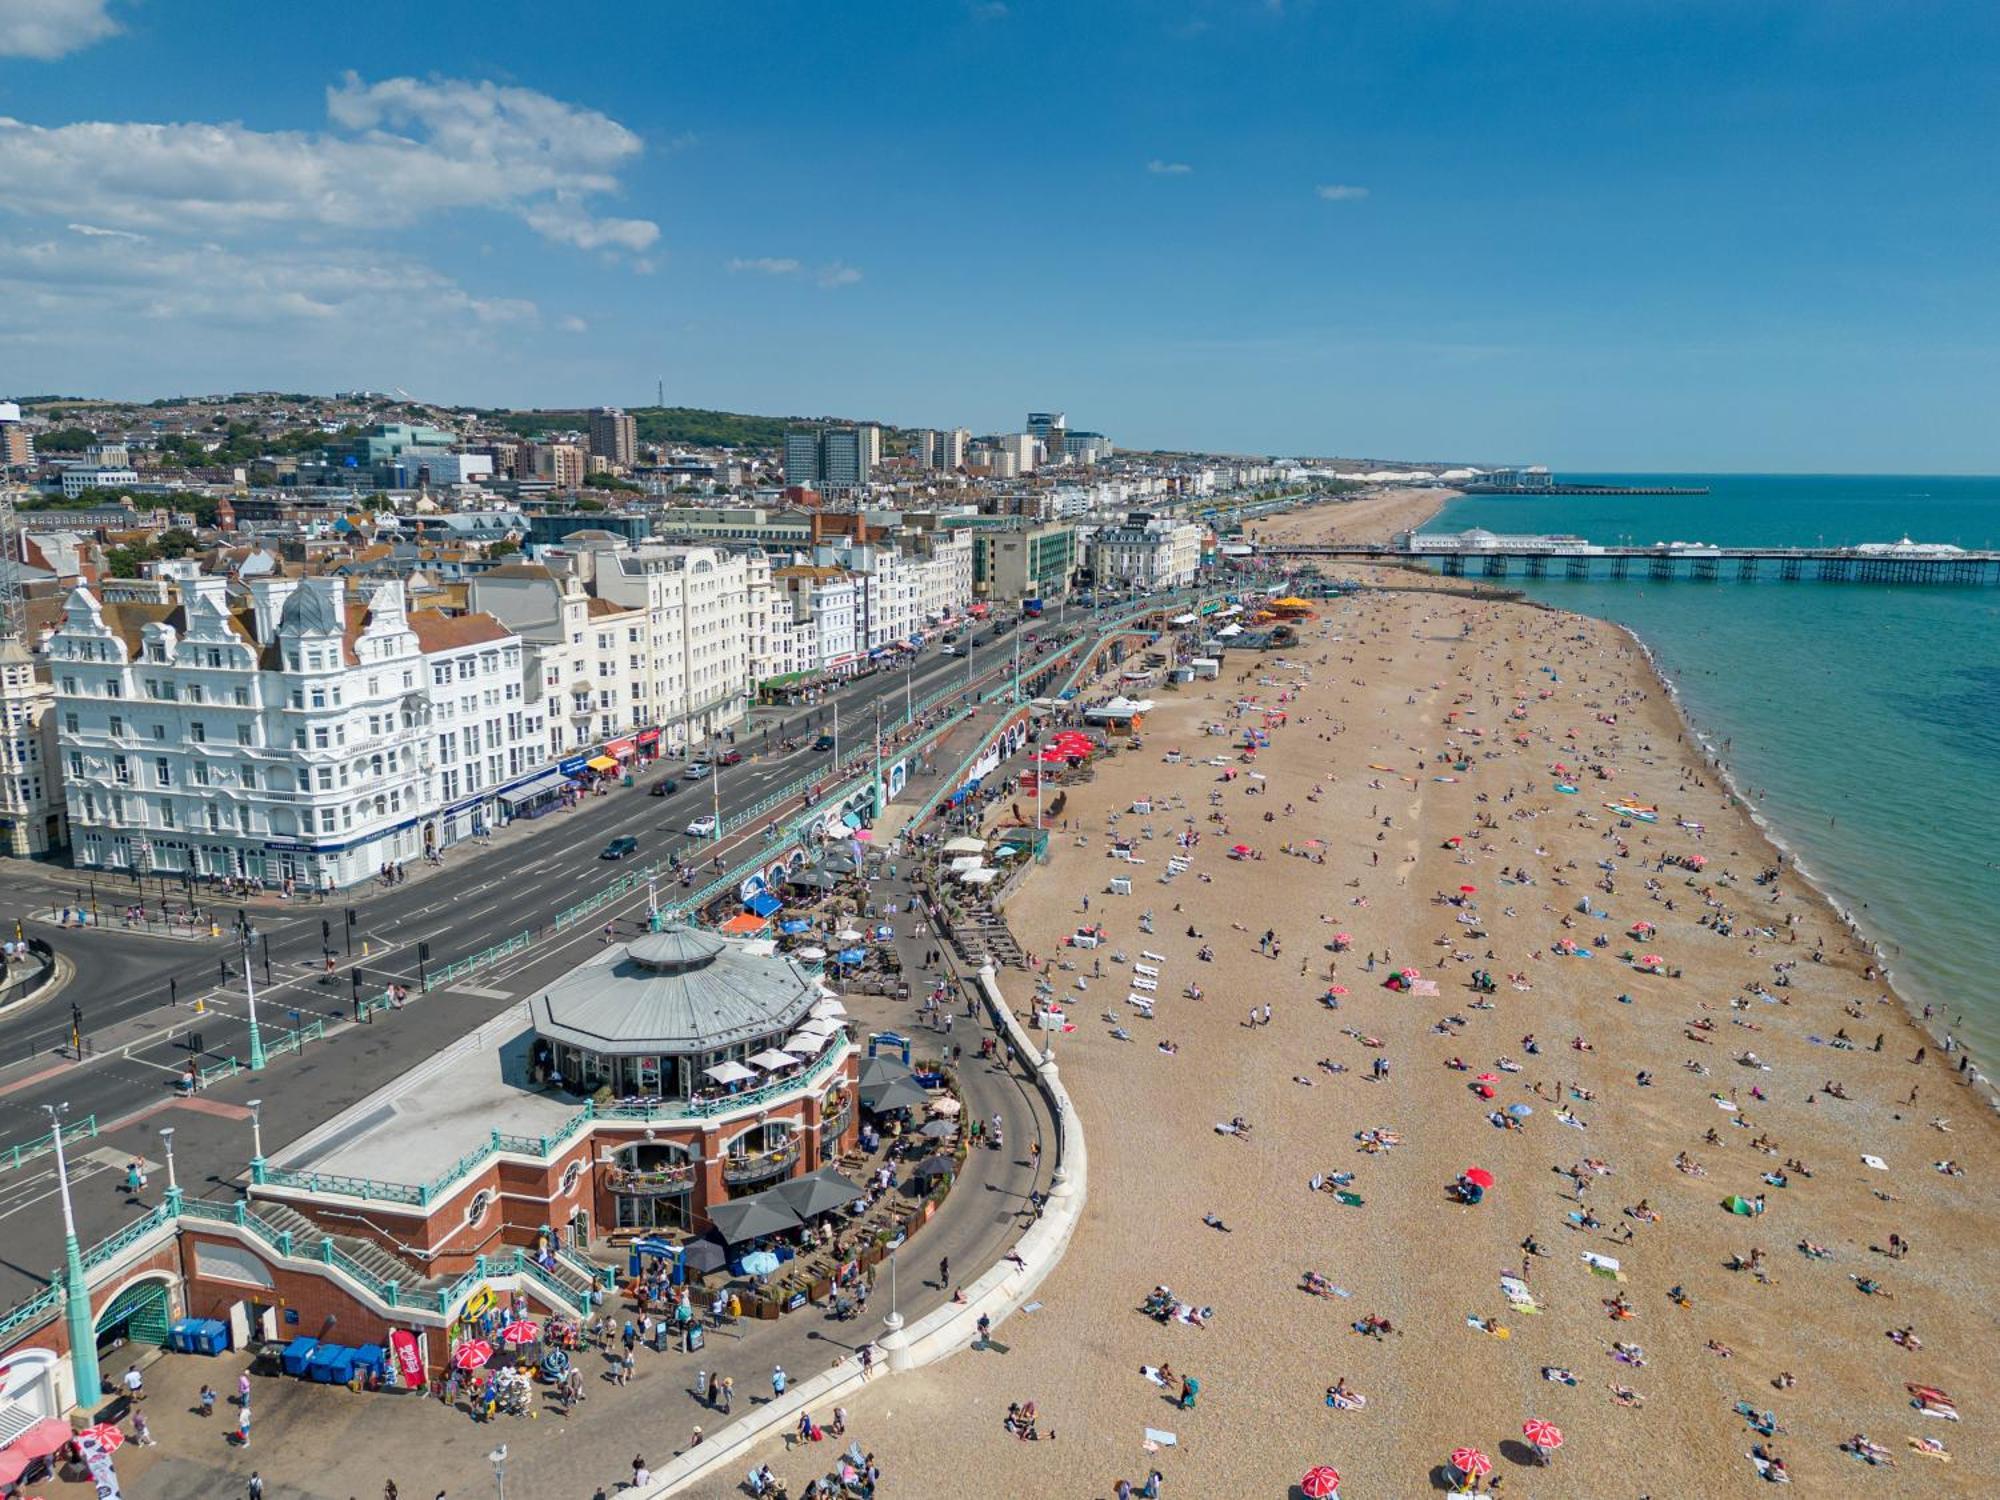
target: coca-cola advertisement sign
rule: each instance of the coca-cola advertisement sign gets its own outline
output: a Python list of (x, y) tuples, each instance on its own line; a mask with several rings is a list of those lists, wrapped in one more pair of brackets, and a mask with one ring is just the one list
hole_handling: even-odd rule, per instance
[(397, 1329), (390, 1333), (390, 1345), (401, 1383), (411, 1389), (423, 1389), (427, 1382), (416, 1336), (408, 1331)]

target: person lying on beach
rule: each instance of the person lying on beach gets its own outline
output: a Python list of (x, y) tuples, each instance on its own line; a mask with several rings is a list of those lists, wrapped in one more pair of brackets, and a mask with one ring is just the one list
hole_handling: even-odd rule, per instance
[(1210, 1228), (1226, 1233), (1232, 1232), (1224, 1222), (1216, 1215), (1211, 1212), (1203, 1215), (1203, 1223)]

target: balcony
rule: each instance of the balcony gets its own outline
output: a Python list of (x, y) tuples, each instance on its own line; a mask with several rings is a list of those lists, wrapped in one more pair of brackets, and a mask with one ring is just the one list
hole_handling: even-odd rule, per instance
[(619, 1195), (652, 1197), (682, 1195), (691, 1191), (695, 1181), (696, 1165), (691, 1162), (654, 1170), (610, 1169), (607, 1174), (607, 1182), (612, 1192)]
[(774, 1150), (754, 1153), (730, 1154), (725, 1160), (723, 1175), (726, 1184), (738, 1185), (764, 1181), (786, 1176), (799, 1157), (800, 1145), (796, 1137)]

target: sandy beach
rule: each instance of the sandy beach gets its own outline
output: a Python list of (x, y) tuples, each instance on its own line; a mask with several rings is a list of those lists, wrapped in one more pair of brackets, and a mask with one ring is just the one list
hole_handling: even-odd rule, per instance
[[(1349, 1499), (1441, 1491), (1455, 1447), (1489, 1454), (1504, 1497), (1750, 1494), (1759, 1444), (1813, 1493), (1977, 1494), (2000, 1482), (2000, 1462), (1977, 1436), (1996, 1370), (1984, 1289), (2000, 1283), (1993, 1116), (1876, 978), (1831, 909), (1795, 877), (1710, 773), (1635, 643), (1607, 623), (1385, 573), (1395, 587), (1325, 604), (1291, 653), (1229, 653), (1221, 680), (1163, 692), (1142, 736), (1071, 793), (1048, 860), (1007, 909), (1075, 1023), (1054, 1045), (1092, 1152), (1087, 1214), (1065, 1260), (997, 1341), (911, 1376), (880, 1379), (849, 1407), (850, 1427), (890, 1475), (883, 1492), (1105, 1497), (1157, 1467), (1171, 1496), (1288, 1496), (1307, 1467), (1333, 1464)], [(1273, 537), (1378, 536), (1422, 522), (1442, 497), (1414, 491), (1278, 517), (1258, 528)], [(1144, 949), (1162, 956), (1153, 1018), (1127, 1002), (1129, 965)], [(772, 1443), (764, 1456), (796, 1493), (825, 1464)], [(1545, 1469), (1522, 1440), (1527, 1418), (1553, 1421), (1564, 1440)], [(1001, 1425), (1009, 1402), (1035, 1400), (1043, 1440), (1018, 1442)], [(1205, 1314), (1199, 1327), (1141, 1311), (1158, 1286)], [(1966, 1422), (1918, 1410), (1910, 1384), (1947, 1392)], [(1108, 943), (1094, 954), (1063, 947), (1064, 934), (1101, 920)], [(1475, 1165), (1494, 1179), (1475, 1204), (1452, 1188)], [(1009, 970), (1003, 984), (1025, 1015), (1035, 981)], [(1841, 1449), (1863, 1433), (1900, 1472)], [(1110, 858), (1113, 834), (1136, 840), (1137, 867)], [(1364, 1400), (1344, 1411), (1325, 1400), (1337, 1379)], [(1163, 881), (1168, 860), (1191, 835), (1188, 871)], [(1242, 759), (1243, 730), (1268, 728), (1270, 745)], [(1178, 1403), (1182, 1374), (1200, 1381), (1192, 1410)], [(1106, 894), (1113, 874), (1132, 876), (1132, 896)], [(1409, 968), (1416, 992), (1383, 987)]]

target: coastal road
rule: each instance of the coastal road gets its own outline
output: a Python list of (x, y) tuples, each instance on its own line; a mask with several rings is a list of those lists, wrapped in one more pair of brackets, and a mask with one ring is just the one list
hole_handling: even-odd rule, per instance
[[(647, 892), (634, 891), (593, 918), (491, 968), (358, 1025), (351, 1023), (352, 967), (361, 966), (369, 994), (395, 980), (418, 991), (418, 944), (429, 942), (432, 968), (534, 927), (616, 878), (621, 866), (597, 857), (609, 838), (628, 833), (640, 839), (639, 861), (706, 858), (717, 846), (681, 832), (692, 817), (714, 810), (716, 794), (693, 782), (669, 799), (646, 796), (648, 784), (682, 768), (664, 761), (631, 789), (583, 799), (575, 809), (499, 830), (489, 848), (460, 847), (393, 890), (372, 885), (329, 901), (251, 907), (258, 1019), (265, 1037), (321, 1019), (328, 1036), (181, 1101), (174, 1088), (190, 1057), (248, 1059), (246, 1006), (237, 941), (182, 940), (103, 930), (51, 934), (77, 974), (54, 1001), (0, 1021), (0, 1168), (12, 1147), (48, 1135), (47, 1104), (68, 1103), (71, 1122), (94, 1116), (99, 1134), (70, 1147), (80, 1239), (91, 1244), (156, 1202), (165, 1184), (161, 1127), (171, 1124), (178, 1181), (188, 1196), (233, 1195), (251, 1157), (250, 1099), (259, 1099), (265, 1143), (272, 1149), (303, 1133), (588, 956), (609, 920), (628, 932), (644, 914)], [(811, 734), (831, 728), (834, 697), (840, 705), (842, 751), (871, 737), (878, 703), (886, 730), (901, 724), (904, 705), (957, 681), (1003, 681), (1013, 668), (1014, 635), (992, 640), (989, 627), (971, 661), (929, 653), (909, 671), (885, 670), (853, 683), (811, 710)], [(62, 1254), (51, 1157), (44, 1155), (0, 1173), (0, 1310), (40, 1289)], [(725, 817), (833, 759), (804, 748), (761, 755), (721, 772), (718, 790)], [(24, 911), (72, 900), (73, 872), (40, 869), (0, 879), (0, 910)], [(807, 710), (771, 711), (738, 732), (738, 748), (755, 751), (769, 720), (772, 745), (804, 727)], [(79, 1061), (49, 1050), (66, 1037), (74, 1003), (96, 1048)], [(134, 1200), (124, 1189), (124, 1163), (135, 1157), (148, 1164), (149, 1186)], [(762, 839), (761, 824), (724, 839), (719, 849), (732, 860)], [(324, 982), (323, 920), (337, 955), (332, 984)], [(99, 876), (99, 907), (112, 918), (122, 901)], [(345, 908), (357, 913), (353, 957), (346, 956)], [(179, 1006), (168, 1005), (170, 978), (177, 981)], [(225, 932), (236, 910), (223, 906)]]

